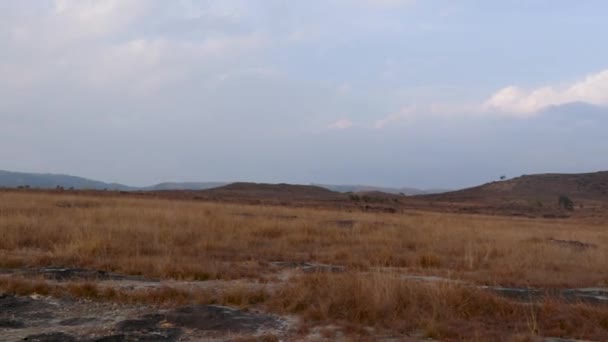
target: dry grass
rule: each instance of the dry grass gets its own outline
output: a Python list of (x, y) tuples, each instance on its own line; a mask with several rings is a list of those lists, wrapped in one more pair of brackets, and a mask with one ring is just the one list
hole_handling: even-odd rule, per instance
[(104, 301), (114, 301), (122, 303), (141, 303), (159, 305), (177, 305), (195, 302), (196, 303), (203, 303), (215, 301), (207, 294), (200, 292), (191, 292), (168, 287), (131, 291), (118, 291), (112, 288), (102, 288), (92, 282), (79, 282), (53, 283), (43, 279), (32, 279), (17, 277), (9, 278), (3, 276), (0, 280), (0, 290), (5, 293), (17, 295), (30, 295), (34, 294), (44, 296), (85, 298), (86, 299)]
[[(379, 267), (405, 268), (410, 273), (448, 275), (485, 283), (498, 283), (506, 285), (569, 286), (596, 286), (608, 284), (608, 232), (603, 225), (574, 221), (540, 220), (413, 212), (403, 215), (356, 213), (338, 211), (247, 206), (193, 202), (111, 197), (105, 198), (49, 194), (1, 192), (0, 197), (0, 267), (13, 267), (52, 265), (79, 266), (153, 277), (197, 280), (216, 279), (255, 278), (266, 272), (268, 261), (313, 261), (347, 266), (350, 270), (367, 270)], [(599, 247), (580, 250), (548, 242), (550, 237), (594, 243)], [(346, 226), (341, 222), (352, 220), (351, 226)]]
[[(124, 293), (90, 283), (51, 284), (38, 280), (0, 277), (0, 290), (21, 294), (33, 293), (76, 296), (94, 299), (158, 304), (195, 302), (216, 303), (246, 307), (259, 304), (280, 313), (296, 313), (311, 321), (363, 327), (369, 326), (401, 332), (422, 331), (426, 336), (447, 339), (487, 340), (507, 333), (525, 337), (537, 334), (608, 340), (608, 308), (548, 300), (538, 305), (521, 305), (472, 288), (446, 284), (427, 284), (398, 280), (401, 274), (434, 275), (466, 280), (473, 283), (547, 287), (579, 287), (604, 286), (608, 284), (608, 233), (606, 223), (577, 220), (550, 220), (446, 214), (411, 211), (403, 214), (369, 213), (299, 208), (272, 207), (112, 196), (92, 196), (27, 192), (0, 192), (0, 267), (76, 266), (163, 279), (201, 280), (218, 279), (278, 279), (277, 268), (268, 264), (273, 261), (315, 262), (346, 266), (346, 274), (317, 274), (299, 277), (272, 293), (236, 286), (217, 293), (169, 288)], [(552, 242), (548, 238), (592, 243), (597, 247), (577, 248)]]
[(244, 307), (264, 302), (268, 299), (269, 295), (266, 290), (240, 286), (229, 287), (218, 291), (196, 288), (189, 288), (165, 286), (156, 288), (122, 289), (101, 286), (93, 282), (87, 281), (54, 282), (39, 278), (9, 277), (0, 277), (0, 292), (17, 295), (30, 295), (34, 294), (43, 296), (66, 297), (73, 297), (99, 301), (108, 301), (126, 304), (146, 304), (162, 306), (173, 306), (189, 304), (214, 304)]
[(405, 282), (390, 274), (363, 275), (359, 274), (318, 274), (302, 276), (280, 291), (271, 301), (270, 306), (280, 312), (297, 313), (302, 315), (308, 320), (318, 322), (334, 322), (383, 328), (404, 332), (419, 331), (426, 337), (437, 339), (458, 339), (473, 340), (476, 336), (485, 340), (504, 340), (508, 336), (565, 336), (582, 339), (604, 340), (608, 339), (608, 309), (582, 304), (568, 304), (555, 299), (548, 299), (538, 304), (532, 305), (517, 303), (478, 289), (445, 283), (429, 283)]

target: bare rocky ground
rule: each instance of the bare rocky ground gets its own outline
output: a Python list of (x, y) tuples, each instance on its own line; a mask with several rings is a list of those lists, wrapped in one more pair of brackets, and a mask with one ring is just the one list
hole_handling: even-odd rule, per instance
[[(139, 304), (124, 304), (69, 298), (56, 298), (37, 295), (21, 296), (0, 293), (0, 341), (52, 341), (67, 342), (76, 341), (93, 342), (148, 341), (231, 341), (241, 339), (245, 341), (287, 341), (306, 340), (310, 341), (349, 340), (337, 327), (313, 327), (303, 335), (298, 329), (300, 322), (296, 317), (283, 317), (254, 310), (245, 310), (215, 305), (188, 305), (170, 308)], [(167, 282), (94, 270), (71, 268), (47, 268), (0, 270), (0, 277), (20, 276), (44, 278), (53, 283), (84, 280), (95, 281), (96, 285), (124, 291), (166, 287), (186, 289), (219, 289), (241, 283), (247, 286), (271, 288), (280, 284), (299, 272), (344, 272), (345, 268), (340, 266), (295, 262), (277, 262), (270, 265), (278, 270), (278, 283), (264, 283), (241, 281), (171, 281)], [(570, 301), (582, 301), (598, 305), (608, 305), (608, 288), (549, 289), (527, 288), (514, 288), (495, 286), (479, 286), (452, 279), (431, 276), (399, 275), (405, 281), (446, 282), (481, 288), (517, 301), (532, 302), (550, 296), (558, 297)], [(382, 336), (370, 331), (373, 340), (392, 341), (410, 340), (415, 341), (423, 340), (415, 336)], [(563, 339), (547, 338), (543, 341), (571, 341)], [(330, 337), (325, 336), (328, 330), (334, 330)]]
[(246, 311), (215, 305), (192, 305), (169, 309), (163, 309), (140, 305), (125, 305), (94, 302), (85, 300), (59, 299), (49, 297), (0, 295), (0, 341), (66, 341), (116, 342), (123, 341), (189, 341), (208, 340), (227, 341), (242, 336), (265, 338), (286, 336), (290, 322), (279, 317), (257, 312)]
[[(244, 310), (216, 305), (189, 305), (173, 308), (166, 308), (147, 305), (122, 304), (69, 298), (55, 298), (37, 295), (19, 296), (0, 293), (0, 341), (61, 341), (111, 342), (118, 341), (231, 341), (243, 337), (271, 341), (283, 339), (289, 334), (294, 320), (251, 310)], [(109, 287), (124, 291), (159, 288), (163, 287), (186, 288), (198, 287), (208, 289), (216, 287), (227, 286), (229, 282), (215, 281), (187, 282), (161, 282), (157, 280), (128, 276), (101, 271), (73, 268), (54, 268), (0, 270), (1, 277), (21, 276), (43, 278), (52, 283), (59, 283), (71, 281), (94, 281), (98, 287)]]

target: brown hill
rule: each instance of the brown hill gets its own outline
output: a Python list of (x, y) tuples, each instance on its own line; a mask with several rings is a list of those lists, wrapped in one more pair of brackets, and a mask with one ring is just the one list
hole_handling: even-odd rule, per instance
[(253, 183), (240, 182), (199, 192), (208, 195), (224, 198), (261, 199), (304, 200), (336, 200), (345, 199), (344, 195), (318, 186), (285, 184), (275, 184)]
[(346, 210), (357, 210), (373, 212), (397, 212), (400, 208), (400, 200), (403, 196), (376, 192), (354, 193), (343, 193), (332, 191), (323, 187), (311, 185), (277, 184), (251, 183), (239, 182), (211, 189), (197, 191), (187, 190), (174, 190), (141, 192), (137, 194), (174, 199), (199, 200), (248, 204), (277, 205), (285, 206), (341, 209)]
[(159, 191), (148, 193), (155, 196), (167, 198), (182, 199), (189, 199), (211, 201), (251, 204), (297, 206), (324, 207), (331, 207), (348, 205), (349, 200), (347, 195), (339, 193), (317, 186), (284, 184), (274, 184), (252, 183), (239, 182), (211, 189), (195, 191)]
[(588, 212), (602, 212), (608, 205), (608, 171), (601, 172), (576, 174), (548, 174), (526, 175), (508, 180), (492, 182), (479, 186), (441, 194), (414, 196), (419, 200), (427, 201), (442, 206), (448, 204), (462, 211), (482, 212), (495, 211), (502, 213), (509, 212), (513, 214), (529, 215), (540, 214), (550, 216), (563, 211), (558, 202), (559, 197), (566, 196), (574, 202), (575, 211)]
[(423, 197), (442, 199), (465, 199), (490, 197), (497, 198), (532, 198), (545, 200), (548, 199), (555, 199), (559, 196), (567, 196), (578, 199), (585, 200), (608, 200), (608, 171), (579, 174), (548, 174), (526, 175), (508, 180), (488, 183), (480, 186), (434, 195), (427, 195)]

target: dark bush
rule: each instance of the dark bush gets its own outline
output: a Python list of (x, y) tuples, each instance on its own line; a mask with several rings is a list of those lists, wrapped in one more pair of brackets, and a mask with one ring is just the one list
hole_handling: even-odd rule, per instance
[(559, 196), (558, 201), (558, 205), (562, 208), (566, 210), (573, 211), (574, 209), (574, 202), (567, 196)]

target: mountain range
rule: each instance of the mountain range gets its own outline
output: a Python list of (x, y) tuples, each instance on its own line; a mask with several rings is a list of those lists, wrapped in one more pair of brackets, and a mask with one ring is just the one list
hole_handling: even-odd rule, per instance
[[(53, 189), (58, 187), (80, 189), (128, 191), (152, 191), (175, 190), (203, 190), (215, 188), (231, 184), (227, 182), (165, 182), (149, 186), (142, 187), (138, 187), (117, 183), (110, 183), (69, 175), (61, 174), (39, 173), (30, 173), (6, 171), (0, 170), (0, 188), (14, 188), (25, 187), (45, 189)], [(414, 188), (399, 188), (379, 187), (363, 185), (342, 185), (312, 184), (336, 192), (370, 192), (377, 191), (394, 194), (416, 195), (438, 193), (446, 190), (422, 190)]]

